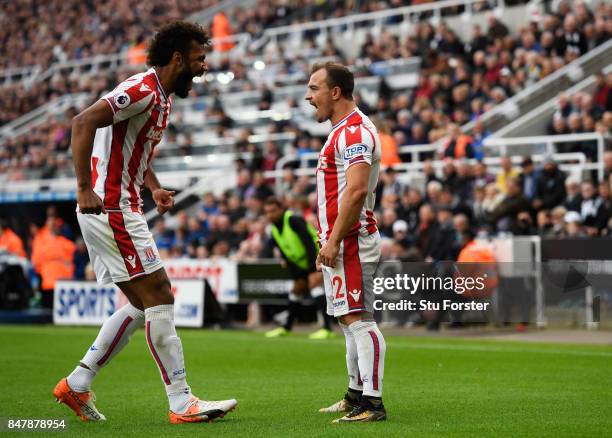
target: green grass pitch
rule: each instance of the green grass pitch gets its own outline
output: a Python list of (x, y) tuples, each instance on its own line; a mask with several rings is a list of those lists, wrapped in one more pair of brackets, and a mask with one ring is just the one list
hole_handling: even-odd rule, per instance
[(105, 423), (83, 423), (64, 406), (55, 404), (52, 390), (57, 381), (71, 371), (97, 333), (97, 328), (61, 328), (49, 326), (0, 326), (0, 360), (1, 368), (0, 417), (66, 418), (68, 430), (56, 436), (189, 436), (200, 434), (213, 437), (334, 436), (422, 437), (427, 436), (513, 436), (604, 436), (612, 430), (612, 347), (401, 337), (388, 337), (384, 397), (389, 417), (386, 422), (354, 425), (330, 424), (337, 415), (317, 413), (318, 408), (336, 402), (343, 394), (347, 383), (343, 338), (327, 342), (309, 341), (303, 334), (281, 339), (264, 339), (260, 333), (179, 329), (185, 352), (188, 382), (197, 396), (214, 399), (235, 397), (240, 401), (237, 410), (213, 424), (169, 425), (167, 418), (167, 403), (159, 373), (146, 346), (143, 330), (137, 332), (128, 346), (98, 377), (94, 384), (99, 409), (109, 418)]

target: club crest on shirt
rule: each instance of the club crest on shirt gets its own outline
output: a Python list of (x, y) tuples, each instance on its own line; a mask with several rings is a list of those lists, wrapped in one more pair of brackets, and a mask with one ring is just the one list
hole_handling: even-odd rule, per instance
[(345, 149), (344, 158), (345, 160), (349, 160), (355, 156), (363, 154), (367, 152), (367, 146), (363, 144), (356, 144), (358, 145), (353, 145)]
[(122, 109), (126, 107), (130, 104), (130, 99), (129, 95), (125, 92), (121, 92), (114, 97), (114, 102), (116, 106), (120, 109)]

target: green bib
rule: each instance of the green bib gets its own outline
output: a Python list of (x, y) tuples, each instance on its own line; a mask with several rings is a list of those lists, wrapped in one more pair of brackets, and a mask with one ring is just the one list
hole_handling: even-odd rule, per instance
[[(276, 225), (272, 224), (271, 234), (277, 245), (288, 260), (302, 269), (306, 269), (310, 266), (305, 245), (298, 234), (293, 230), (289, 224), (289, 219), (294, 213), (288, 210), (284, 212), (283, 221), (282, 234)], [(318, 254), (318, 239), (317, 234), (313, 226), (306, 222), (307, 230), (314, 243)]]

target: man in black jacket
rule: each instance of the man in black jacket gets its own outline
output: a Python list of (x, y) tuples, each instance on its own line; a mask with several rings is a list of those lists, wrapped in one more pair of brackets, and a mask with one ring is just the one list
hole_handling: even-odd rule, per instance
[(521, 229), (518, 216), (520, 212), (530, 211), (529, 202), (522, 192), (519, 179), (517, 178), (512, 178), (507, 181), (507, 194), (503, 201), (492, 211), (491, 216), (493, 223), (499, 231), (506, 231), (515, 234), (521, 234)]
[(534, 210), (547, 209), (551, 209), (563, 203), (566, 194), (564, 185), (565, 179), (565, 174), (559, 170), (552, 157), (548, 156), (545, 160), (543, 169), (538, 178), (536, 183), (535, 196), (532, 202), (532, 206)]

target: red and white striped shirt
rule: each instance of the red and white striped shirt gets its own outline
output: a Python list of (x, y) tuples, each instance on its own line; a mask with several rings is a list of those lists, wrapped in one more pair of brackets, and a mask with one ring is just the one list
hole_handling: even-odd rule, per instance
[(168, 119), (172, 104), (171, 98), (165, 95), (155, 71), (152, 67), (145, 72), (133, 76), (120, 83), (114, 90), (102, 97), (110, 105), (114, 115), (113, 124), (96, 131), (91, 161), (92, 175), (92, 187), (103, 201), (106, 210), (127, 210), (141, 213), (142, 200), (140, 195), (153, 153), (154, 148), (160, 141)]
[(346, 237), (357, 234), (370, 235), (377, 231), (376, 221), (374, 217), (375, 191), (379, 174), (381, 150), (381, 143), (375, 127), (368, 117), (357, 108), (335, 125), (320, 153), (316, 176), (318, 215), (319, 240), (322, 245), (328, 240), (336, 220), (341, 202), (346, 186), (346, 172), (353, 165), (359, 163), (367, 163), (371, 168), (368, 184), (368, 193), (358, 222), (352, 227)]

